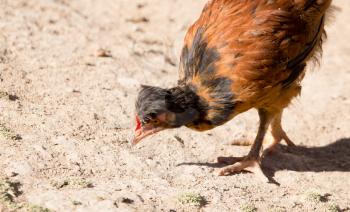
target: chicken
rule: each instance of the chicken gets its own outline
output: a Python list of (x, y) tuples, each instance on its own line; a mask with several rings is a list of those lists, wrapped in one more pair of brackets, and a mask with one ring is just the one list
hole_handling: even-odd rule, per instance
[(219, 175), (226, 175), (244, 171), (250, 171), (265, 179), (260, 164), (260, 153), (265, 136), (268, 132), (270, 138), (268, 150), (273, 150), (275, 146), (283, 140), (290, 146), (294, 145), (281, 126), (282, 112), (301, 91), (301, 82), (305, 74), (306, 63), (312, 59), (320, 59), (322, 41), (325, 36), (324, 25), (327, 11), (331, 4), (330, 0), (210, 0), (204, 8), (200, 17), (189, 29), (186, 35), (180, 61), (178, 86), (169, 89), (147, 86), (142, 86), (136, 102), (136, 128), (133, 143), (136, 144), (146, 137), (163, 130), (177, 128), (184, 126), (197, 131), (206, 131), (226, 123), (239, 114), (254, 108), (258, 111), (260, 121), (257, 135), (247, 156), (242, 158), (237, 162), (229, 158), (219, 158), (219, 162), (231, 163), (220, 171)]

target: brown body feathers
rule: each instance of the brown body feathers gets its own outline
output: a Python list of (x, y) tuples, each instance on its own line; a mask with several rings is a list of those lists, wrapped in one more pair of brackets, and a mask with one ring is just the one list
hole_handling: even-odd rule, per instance
[(252, 108), (264, 108), (270, 110), (280, 110), (287, 106), (293, 98), (300, 93), (300, 82), (303, 78), (306, 63), (310, 58), (315, 57), (320, 53), (323, 35), (326, 9), (330, 6), (332, 0), (212, 0), (207, 3), (200, 18), (190, 28), (185, 38), (185, 44), (182, 52), (179, 76), (179, 86), (189, 86), (203, 101), (207, 111), (200, 119), (193, 123), (187, 124), (188, 127), (199, 130), (211, 129), (228, 121), (236, 115)]

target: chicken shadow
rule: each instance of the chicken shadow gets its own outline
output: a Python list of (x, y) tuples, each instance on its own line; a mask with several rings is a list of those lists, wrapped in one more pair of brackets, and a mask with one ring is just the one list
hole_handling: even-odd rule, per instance
[[(350, 172), (350, 138), (344, 138), (326, 146), (318, 147), (306, 147), (300, 146), (292, 147), (288, 147), (284, 145), (279, 145), (276, 152), (264, 156), (262, 160), (262, 166), (265, 173), (269, 178), (273, 178), (276, 172), (283, 170), (302, 172)], [(180, 166), (187, 165), (204, 166), (215, 168), (220, 168), (226, 166), (226, 164), (218, 163), (183, 163), (178, 165)]]

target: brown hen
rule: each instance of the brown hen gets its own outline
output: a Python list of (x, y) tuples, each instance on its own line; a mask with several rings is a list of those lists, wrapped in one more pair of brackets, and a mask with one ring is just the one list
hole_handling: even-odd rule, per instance
[[(190, 28), (185, 38), (185, 43), (182, 51), (178, 86), (169, 89), (147, 86), (143, 86), (139, 94), (136, 104), (136, 118), (137, 126), (135, 132), (134, 145), (147, 136), (165, 129), (174, 128), (185, 126), (198, 131), (210, 130), (227, 122), (237, 115), (253, 108), (258, 110), (260, 121), (258, 132), (249, 154), (238, 162), (222, 169), (219, 175), (225, 175), (246, 170), (253, 172), (265, 178), (260, 166), (259, 158), (262, 145), (266, 132), (270, 131), (271, 139), (269, 149), (273, 149), (281, 140), (285, 140), (288, 145), (294, 145), (288, 137), (282, 128), (281, 123), (283, 109), (289, 105), (292, 99), (300, 94), (301, 88), (300, 83), (304, 76), (306, 64), (310, 59), (320, 55), (322, 40), (325, 34), (324, 26), (326, 13), (331, 4), (331, 0), (211, 0), (206, 5), (200, 17)], [(233, 159), (219, 158), (220, 162), (233, 163)]]

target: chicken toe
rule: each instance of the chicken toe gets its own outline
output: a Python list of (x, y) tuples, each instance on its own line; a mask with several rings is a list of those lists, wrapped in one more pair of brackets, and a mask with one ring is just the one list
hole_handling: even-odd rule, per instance
[(229, 166), (222, 168), (219, 173), (219, 176), (224, 176), (232, 174), (237, 173), (244, 171), (246, 171), (250, 172), (254, 174), (260, 179), (264, 182), (270, 182), (268, 178), (264, 173), (258, 160), (252, 159), (245, 159), (241, 161)]

